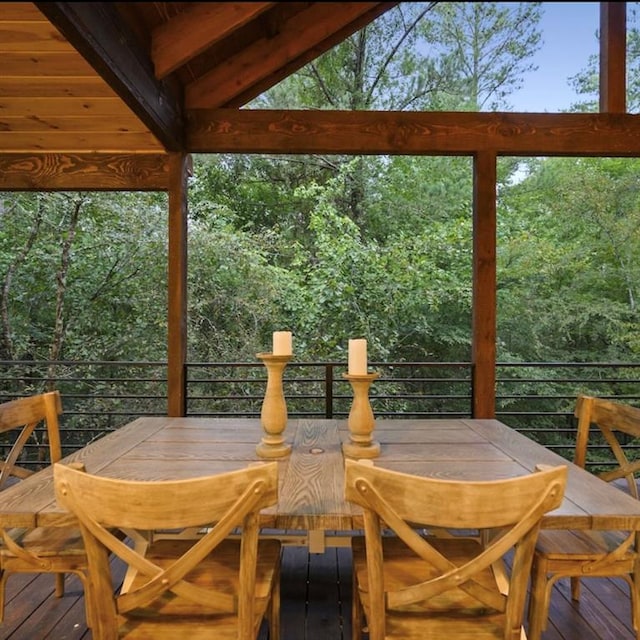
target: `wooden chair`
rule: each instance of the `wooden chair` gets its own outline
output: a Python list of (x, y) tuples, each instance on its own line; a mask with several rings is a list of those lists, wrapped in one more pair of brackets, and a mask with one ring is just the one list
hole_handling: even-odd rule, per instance
[[(270, 620), (270, 640), (277, 640), (279, 633), (279, 567), (281, 546), (278, 540), (259, 540), (258, 512), (277, 501), (278, 462), (270, 462), (218, 475), (185, 480), (144, 482), (98, 477), (59, 463), (54, 466), (54, 484), (59, 504), (73, 513), (79, 521), (88, 555), (93, 603), (93, 640), (136, 639), (140, 638), (200, 640), (255, 639), (265, 616)], [(205, 527), (201, 536), (152, 537), (145, 545), (130, 545), (114, 534), (116, 528), (127, 531), (190, 530), (195, 527)], [(109, 563), (110, 551), (127, 564), (127, 574), (122, 588), (115, 591)], [(240, 537), (231, 538), (229, 533), (238, 528), (242, 531)]]
[[(546, 627), (552, 588), (557, 579), (571, 577), (571, 596), (576, 602), (579, 598), (579, 578), (602, 576), (623, 578), (630, 586), (632, 619), (636, 637), (640, 640), (640, 605), (638, 593), (640, 586), (640, 557), (638, 553), (639, 534), (635, 532), (611, 531), (580, 531), (544, 530), (539, 537), (533, 563), (531, 593), (529, 608), (529, 640), (538, 640)], [(640, 438), (640, 409), (622, 403), (581, 395), (577, 400), (575, 411), (578, 422), (574, 462), (584, 468), (588, 449), (594, 445), (597, 435), (600, 445), (604, 443), (614, 455), (617, 462), (617, 466), (597, 475), (605, 481), (614, 482), (638, 500), (638, 492), (635, 475), (640, 469), (640, 461), (628, 461), (618, 436)], [(590, 431), (593, 424), (596, 428)]]
[[(0, 528), (0, 621), (3, 621), (6, 583), (9, 576), (15, 573), (55, 573), (55, 595), (60, 598), (64, 593), (64, 573), (73, 573), (78, 575), (86, 591), (87, 560), (79, 528), (41, 527), (32, 529)], [(43, 445), (48, 451), (48, 459), (43, 464), (55, 463), (61, 459), (61, 448), (58, 417), (63, 411), (59, 391), (45, 393), (17, 399), (0, 404), (0, 433), (11, 443), (8, 454), (0, 464), (0, 490), (25, 478), (35, 472), (19, 464), (26, 444), (38, 431), (37, 427), (45, 427), (40, 437)]]
[[(346, 499), (363, 507), (364, 539), (355, 537), (353, 545), (354, 585), (353, 639), (360, 640), (364, 616), (371, 640), (415, 640), (427, 638), (472, 638), (476, 640), (520, 640), (531, 560), (542, 515), (560, 504), (563, 498), (567, 471), (564, 465), (517, 478), (484, 482), (456, 481), (419, 477), (377, 468), (360, 462), (346, 460)], [(424, 526), (451, 532), (446, 537), (424, 535)], [(512, 549), (513, 553), (512, 571), (509, 576), (501, 560)], [(466, 536), (466, 531), (481, 532), (481, 536)]]

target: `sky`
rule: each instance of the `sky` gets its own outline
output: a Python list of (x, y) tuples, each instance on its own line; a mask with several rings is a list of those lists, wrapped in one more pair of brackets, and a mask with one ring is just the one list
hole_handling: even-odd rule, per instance
[(568, 78), (585, 69), (590, 54), (598, 53), (599, 47), (596, 33), (599, 28), (599, 2), (543, 2), (542, 7), (542, 18), (540, 22), (542, 41), (540, 50), (533, 59), (539, 70), (524, 77), (523, 88), (508, 97), (514, 111), (545, 112), (557, 112), (568, 108), (579, 98), (568, 85)]

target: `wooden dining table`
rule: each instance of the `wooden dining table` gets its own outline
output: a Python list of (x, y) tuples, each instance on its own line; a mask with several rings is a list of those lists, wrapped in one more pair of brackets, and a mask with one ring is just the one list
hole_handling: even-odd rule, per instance
[[(491, 480), (525, 475), (535, 470), (537, 465), (568, 465), (569, 471), (565, 497), (560, 507), (544, 516), (542, 527), (568, 529), (640, 529), (640, 502), (575, 465), (496, 419), (376, 419), (373, 436), (380, 444), (380, 455), (371, 461), (378, 466), (407, 473), (440, 478), (470, 480)], [(82, 461), (89, 473), (132, 480), (161, 480), (194, 477), (227, 471), (262, 462), (255, 448), (264, 433), (258, 418), (141, 417), (64, 458), (63, 462)], [(344, 456), (341, 444), (349, 439), (346, 420), (318, 419), (290, 419), (286, 426), (285, 439), (292, 444), (291, 454), (279, 459), (279, 499), (277, 505), (262, 512), (262, 525), (309, 547), (312, 552), (322, 552), (328, 542), (345, 538), (362, 527), (360, 509), (344, 500)], [(61, 526), (73, 524), (73, 517), (58, 506), (54, 496), (52, 468), (47, 468), (0, 493), (0, 525), (7, 527)]]

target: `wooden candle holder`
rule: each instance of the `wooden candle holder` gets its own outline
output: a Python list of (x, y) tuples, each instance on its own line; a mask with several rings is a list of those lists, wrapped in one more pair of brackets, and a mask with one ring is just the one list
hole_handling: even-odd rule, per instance
[(270, 353), (258, 353), (257, 357), (262, 360), (267, 370), (267, 384), (261, 410), (261, 423), (265, 433), (256, 447), (256, 452), (260, 457), (269, 459), (287, 456), (291, 451), (291, 445), (286, 443), (283, 436), (287, 422), (287, 408), (284, 396), (282, 380), (284, 370), (291, 357), (290, 355), (274, 355)]
[(348, 419), (350, 441), (343, 443), (343, 453), (350, 458), (374, 458), (380, 454), (380, 444), (372, 439), (373, 432), (375, 424), (375, 420), (369, 399), (369, 389), (373, 381), (380, 376), (377, 373), (355, 375), (346, 373), (342, 376), (349, 381), (352, 387), (354, 396)]

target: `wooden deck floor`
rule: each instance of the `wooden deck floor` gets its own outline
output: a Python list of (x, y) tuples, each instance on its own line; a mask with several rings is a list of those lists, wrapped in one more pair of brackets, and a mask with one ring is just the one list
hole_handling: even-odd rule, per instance
[[(303, 547), (286, 547), (284, 551), (282, 573), (282, 640), (349, 640), (351, 636), (350, 614), (351, 602), (351, 561), (349, 548), (330, 548), (323, 554), (310, 554)], [(7, 601), (4, 622), (0, 623), (0, 639), (5, 640), (90, 640), (92, 636), (84, 621), (84, 602), (79, 581), (73, 577), (68, 578), (66, 595), (60, 599), (53, 597), (53, 576), (13, 575), (7, 583)], [(568, 583), (556, 586), (548, 629), (543, 636), (544, 640), (634, 640), (635, 636), (631, 628), (628, 589), (623, 581), (592, 578), (583, 582), (581, 602), (577, 604), (570, 601)]]

